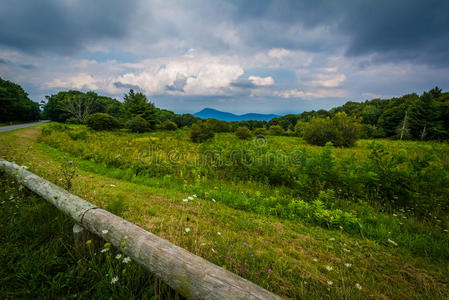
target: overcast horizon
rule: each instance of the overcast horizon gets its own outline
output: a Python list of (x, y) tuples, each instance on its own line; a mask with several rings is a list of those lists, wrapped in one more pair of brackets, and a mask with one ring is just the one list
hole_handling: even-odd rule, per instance
[(131, 88), (142, 92), (159, 107), (182, 113), (193, 113), (207, 107), (238, 114), (250, 113), (285, 114), (337, 106), (349, 101), (362, 101), (375, 98), (388, 98), (415, 92), (419, 94), (437, 85), (445, 91), (449, 90), (449, 19), (446, 15), (449, 10), (449, 1), (185, 1), (131, 1), (43, 0), (37, 1), (15, 0), (0, 0), (0, 77), (20, 84), (34, 101), (40, 102), (47, 95), (70, 89), (95, 92), (122, 100), (124, 95)]

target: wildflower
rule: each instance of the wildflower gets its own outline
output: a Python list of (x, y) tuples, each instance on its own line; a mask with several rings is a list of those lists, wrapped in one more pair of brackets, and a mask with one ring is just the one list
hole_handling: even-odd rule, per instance
[(252, 257), (255, 255), (253, 254), (249, 255)]
[(70, 160), (69, 162), (68, 160), (68, 164), (72, 164), (74, 162)]
[(131, 258), (130, 257), (126, 257), (123, 259), (123, 263), (126, 264), (131, 261)]
[(183, 199), (182, 201), (184, 202), (188, 202), (188, 199)]
[(355, 285), (357, 289), (361, 290), (362, 288), (362, 286), (358, 283), (355, 284)]
[(329, 241), (334, 241), (336, 239), (332, 237), (332, 238), (329, 239)]
[(327, 283), (327, 284), (331, 286), (332, 284), (333, 286), (333, 281), (328, 280)]
[(397, 217), (397, 215), (393, 213), (393, 216), (396, 217)]
[(212, 247), (211, 249), (214, 254), (215, 252), (215, 251)]
[(190, 200), (193, 200), (193, 197), (190, 196), (186, 199)]
[(317, 258), (313, 258), (313, 261), (316, 262), (319, 260)]
[(185, 228), (185, 232), (187, 233), (190, 232), (190, 228), (186, 227), (188, 228)]
[(116, 276), (111, 279), (111, 284), (115, 284), (118, 280), (118, 277)]
[(268, 273), (272, 273), (272, 269), (268, 269)]
[(267, 241), (265, 241), (265, 244), (268, 245), (270, 243)]
[(242, 266), (240, 265), (242, 264), (238, 263), (238, 267)]
[(216, 201), (213, 197), (212, 200), (213, 202), (217, 202)]
[(247, 243), (245, 242), (244, 241), (243, 246), (246, 246)]
[(106, 252), (109, 251), (109, 248), (104, 248), (99, 252), (104, 253)]
[(122, 254), (117, 254), (115, 258), (118, 260), (119, 259), (122, 257)]
[(394, 241), (390, 239), (388, 239), (388, 242), (395, 246), (398, 246), (398, 244)]
[(110, 187), (116, 187), (116, 185), (114, 184), (110, 184)]
[(107, 234), (108, 232), (108, 230), (102, 230), (102, 234)]
[(231, 244), (228, 246), (231, 248), (233, 248), (233, 245)]
[(220, 237), (221, 233), (222, 232), (217, 232), (217, 236), (218, 234)]
[(240, 272), (242, 272), (242, 270), (244, 269), (240, 268)]
[(350, 250), (345, 248), (342, 249), (346, 252), (350, 252)]
[(334, 270), (332, 269), (334, 268), (328, 265), (325, 267), (328, 271)]
[(448, 232), (448, 230), (446, 229), (442, 230), (445, 232)]
[(192, 194), (194, 195), (192, 196), (196, 198), (198, 196), (196, 194)]
[(88, 240), (86, 243), (86, 245), (90, 245), (92, 242), (92, 240)]
[(206, 243), (202, 243), (199, 245), (204, 246), (206, 245)]
[(344, 265), (348, 268), (349, 268), (353, 265), (350, 263), (345, 263)]
[(228, 260), (232, 259), (231, 258), (231, 256), (228, 256)]

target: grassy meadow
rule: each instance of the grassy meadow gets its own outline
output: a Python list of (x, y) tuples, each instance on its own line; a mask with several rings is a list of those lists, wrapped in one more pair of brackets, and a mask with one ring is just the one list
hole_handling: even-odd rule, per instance
[[(27, 166), (31, 171), (61, 186), (71, 186), (71, 192), (124, 218), (156, 234), (285, 298), (404, 299), (447, 299), (449, 295), (449, 199), (449, 145), (445, 143), (381, 140), (359, 140), (354, 148), (342, 148), (310, 146), (297, 137), (271, 136), (249, 140), (240, 140), (231, 133), (219, 133), (210, 141), (199, 144), (190, 141), (188, 128), (171, 131), (157, 131), (141, 134), (124, 131), (94, 132), (81, 125), (66, 125), (52, 123), (0, 134), (0, 157)], [(118, 299), (120, 295), (140, 295), (131, 293), (128, 274), (118, 277), (119, 287), (126, 290), (122, 293), (117, 289), (110, 294)], [(29, 214), (35, 212), (30, 207), (47, 205), (29, 195), (34, 200), (16, 208)], [(71, 227), (61, 225), (60, 235), (68, 246)], [(68, 160), (72, 162), (73, 180), (66, 173)], [(95, 277), (107, 291), (108, 280)], [(3, 218), (12, 219), (12, 213), (7, 213)], [(140, 284), (151, 286), (152, 280)], [(60, 248), (59, 255), (68, 255)], [(55, 242), (50, 248), (61, 247)], [(56, 280), (49, 277), (44, 281)]]

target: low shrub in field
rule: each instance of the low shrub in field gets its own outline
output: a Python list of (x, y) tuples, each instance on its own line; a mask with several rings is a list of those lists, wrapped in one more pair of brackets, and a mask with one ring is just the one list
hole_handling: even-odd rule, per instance
[(285, 133), (284, 128), (283, 130), (282, 126), (278, 125), (274, 125), (270, 126), (269, 130), (269, 134), (273, 135), (278, 136), (284, 135)]
[(73, 117), (69, 118), (68, 118), (65, 123), (68, 124), (79, 124), (79, 123), (78, 119), (77, 119)]
[(238, 138), (243, 140), (250, 139), (252, 135), (251, 131), (246, 127), (244, 125), (243, 127), (239, 127), (235, 130), (235, 134)]
[(256, 128), (256, 130), (255, 128), (253, 132), (255, 136), (259, 135), (267, 135), (267, 131), (268, 132), (266, 128)]
[(303, 135), (304, 139), (309, 143), (314, 145), (323, 146), (328, 142), (332, 142), (336, 147), (352, 147), (361, 135), (361, 126), (358, 120), (348, 116), (344, 113), (338, 113), (332, 118), (313, 118), (304, 126)]
[(97, 113), (90, 115), (86, 120), (86, 125), (90, 128), (94, 130), (100, 131), (103, 130), (112, 130), (116, 129), (120, 127), (120, 125), (117, 119), (105, 113)]
[(166, 130), (175, 130), (179, 127), (174, 122), (169, 120), (165, 120), (165, 121), (161, 123), (160, 128)]
[(212, 129), (206, 122), (198, 122), (194, 124), (193, 124), (191, 129), (190, 136), (191, 140), (194, 142), (198, 143), (206, 141), (213, 138), (215, 134), (214, 133)]
[(139, 116), (135, 116), (127, 122), (126, 121), (125, 127), (129, 129), (129, 130), (133, 132), (142, 133), (150, 130), (150, 124), (143, 118)]

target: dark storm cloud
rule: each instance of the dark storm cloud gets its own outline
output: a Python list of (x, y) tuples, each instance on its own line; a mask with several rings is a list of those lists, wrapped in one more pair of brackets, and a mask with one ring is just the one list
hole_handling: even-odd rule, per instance
[(173, 84), (166, 86), (166, 90), (171, 91), (185, 92), (184, 91), (184, 87), (186, 86), (187, 82), (187, 78), (178, 75), (177, 79), (173, 82)]
[(129, 18), (134, 6), (131, 1), (99, 0), (92, 1), (84, 0), (75, 1), (47, 0), (32, 1), (26, 0), (3, 0), (0, 6), (0, 45), (32, 53), (49, 51), (64, 54), (70, 54), (80, 49), (88, 43), (106, 38), (120, 38), (126, 34), (129, 26)]
[(32, 64), (16, 64), (10, 61), (0, 58), (0, 64), (12, 66), (17, 66), (24, 69), (31, 70), (36, 69), (36, 66)]
[[(440, 66), (449, 66), (449, 19), (447, 15), (449, 8), (449, 1), (441, 0), (424, 1), (420, 0), (396, 1), (387, 0), (375, 1), (295, 1), (236, 1), (229, 1), (236, 6), (233, 21), (242, 25), (241, 33), (253, 46), (266, 47), (283, 47), (287, 49), (299, 49), (314, 52), (324, 51), (330, 53), (342, 48), (347, 57), (374, 55), (370, 63), (384, 62), (407, 61)], [(321, 28), (323, 31), (309, 36), (306, 32)]]

